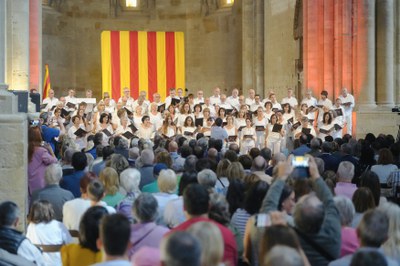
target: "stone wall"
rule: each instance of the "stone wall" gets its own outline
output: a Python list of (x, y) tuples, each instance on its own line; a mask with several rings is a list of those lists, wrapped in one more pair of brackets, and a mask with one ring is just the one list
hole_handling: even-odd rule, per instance
[[(59, 10), (49, 7), (43, 7), (43, 64), (49, 64), (52, 84), (56, 91), (56, 95), (66, 94), (66, 88), (71, 87), (77, 88), (78, 95), (82, 93), (85, 88), (92, 88), (96, 97), (100, 96), (101, 84), (100, 32), (104, 30), (132, 30), (155, 31), (181, 31), (185, 32), (186, 60), (186, 87), (193, 92), (202, 87), (209, 94), (213, 87), (218, 85), (223, 89), (241, 85), (241, 15), (240, 0), (236, 1), (234, 7), (225, 9), (217, 9), (215, 5), (211, 5), (207, 15), (199, 0), (186, 0), (156, 1), (154, 8), (150, 6), (150, 10), (145, 12), (130, 12), (118, 10), (115, 17), (114, 9), (110, 9), (109, 1), (75, 0), (64, 1)], [(147, 3), (154, 3), (150, 0)]]
[[(293, 35), (293, 29), (295, 9), (295, 0), (272, 0), (265, 2), (264, 11), (265, 9), (265, 26), (264, 30), (265, 34), (265, 51), (264, 62), (265, 84), (265, 91), (268, 92), (271, 88), (276, 92), (278, 99), (286, 96), (288, 87), (294, 88), (297, 83), (297, 78), (295, 72), (295, 59), (299, 57), (298, 47)], [(299, 97), (302, 93), (298, 93)]]

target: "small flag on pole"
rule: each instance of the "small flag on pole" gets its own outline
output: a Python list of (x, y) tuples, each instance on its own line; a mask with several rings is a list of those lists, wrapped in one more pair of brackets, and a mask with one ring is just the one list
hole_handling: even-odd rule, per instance
[(48, 97), (48, 93), (51, 88), (51, 84), (50, 80), (48, 64), (45, 64), (45, 70), (44, 83), (43, 88), (42, 99), (44, 99)]

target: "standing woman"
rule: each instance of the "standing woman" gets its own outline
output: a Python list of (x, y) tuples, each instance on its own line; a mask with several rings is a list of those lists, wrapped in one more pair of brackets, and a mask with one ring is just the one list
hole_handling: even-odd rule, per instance
[(235, 122), (235, 127), (237, 128), (238, 132), (238, 139), (240, 140), (243, 134), (242, 133), (242, 127), (243, 129), (246, 125), (246, 113), (244, 109), (241, 109), (237, 114), (237, 119), (236, 117), (234, 124)]
[(174, 123), (173, 120), (172, 116), (169, 113), (165, 118), (162, 126), (159, 130), (159, 133), (163, 135), (165, 137), (169, 138), (176, 135), (177, 132), (177, 128)]
[(167, 110), (170, 115), (171, 115), (172, 119), (172, 121), (175, 121), (177, 118), (176, 107), (175, 109), (174, 104), (173, 106), (172, 104), (168, 106), (168, 110)]
[(218, 113), (217, 113), (219, 118), (221, 118), (223, 122), (226, 122), (226, 112), (225, 108), (219, 108)]
[(149, 116), (146, 115), (142, 117), (142, 124), (139, 126), (138, 131), (138, 137), (141, 138), (148, 140), (154, 137), (153, 131), (154, 132), (152, 124), (151, 125)]
[(163, 120), (160, 112), (158, 112), (158, 107), (157, 103), (153, 102), (150, 106), (150, 110), (149, 114), (150, 122), (153, 126), (153, 128), (155, 131), (159, 129), (162, 125)]
[(94, 123), (93, 127), (96, 128), (97, 128), (97, 125), (100, 118), (100, 115), (105, 112), (105, 104), (103, 100), (100, 100), (96, 107), (97, 111), (95, 113), (94, 111), (93, 119)]
[(269, 101), (267, 101), (267, 103), (266, 101), (264, 105), (265, 109), (265, 116), (268, 120), (269, 121), (271, 116), (275, 113), (272, 110), (272, 103)]
[(202, 110), (202, 106), (200, 104), (196, 104), (194, 107), (194, 111), (193, 116), (194, 114), (194, 119), (203, 118)]
[(260, 149), (264, 148), (265, 144), (265, 137), (266, 127), (268, 123), (268, 119), (266, 118), (265, 118), (262, 107), (258, 107), (257, 110), (257, 116), (253, 119), (253, 123), (255, 127), (256, 133), (256, 147), (258, 147)]
[(196, 132), (196, 128), (192, 117), (191, 116), (187, 116), (185, 120), (182, 128), (181, 129), (181, 134), (185, 135), (183, 136), (190, 140), (191, 139), (195, 139)]
[(206, 107), (205, 109), (204, 107), (202, 114), (203, 112), (203, 123), (200, 127), (200, 125), (197, 126), (198, 132), (206, 133), (207, 131), (208, 136), (210, 136), (211, 128), (211, 126), (208, 126), (208, 122), (207, 122), (211, 117), (210, 109)]
[(255, 147), (255, 137), (256, 133), (254, 127), (252, 126), (252, 122), (250, 118), (246, 118), (246, 128), (245, 126), (242, 130), (241, 145), (241, 154), (246, 154), (248, 153), (250, 149)]
[(184, 103), (181, 108), (180, 110), (180, 114), (177, 117), (177, 126), (180, 128), (182, 128), (186, 118), (189, 116), (193, 116), (191, 115), (190, 104), (188, 103)]
[[(227, 121), (227, 125), (223, 128), (225, 128), (228, 134), (228, 147), (230, 143), (234, 143), (239, 144), (238, 132), (237, 128), (236, 128), (234, 123), (234, 119), (232, 115), (228, 115), (226, 119)], [(231, 136), (236, 136), (236, 140), (234, 141), (229, 141), (229, 137), (233, 137)]]
[(48, 143), (44, 143), (40, 131), (40, 127), (30, 127), (28, 131), (28, 184), (29, 198), (35, 190), (41, 189), (45, 187), (44, 173), (47, 166), (58, 161), (55, 156), (51, 147)]
[(326, 136), (331, 136), (333, 132), (334, 131), (335, 131), (332, 117), (332, 115), (330, 112), (326, 112), (323, 114), (323, 118), (322, 122), (317, 130), (316, 129), (319, 138), (323, 141), (324, 141)]
[[(72, 239), (70, 234), (64, 224), (58, 221), (54, 218), (55, 214), (51, 203), (45, 200), (34, 201), (30, 209), (30, 212), (28, 216), (29, 223), (27, 230), (26, 237), (35, 245), (62, 245), (71, 243)], [(46, 265), (57, 266), (62, 265), (60, 252), (47, 252), (44, 249), (43, 256)]]
[(284, 135), (284, 132), (283, 127), (278, 131), (280, 132), (273, 132), (274, 125), (277, 124), (277, 117), (274, 113), (271, 117), (270, 122), (267, 126), (266, 133), (267, 138), (266, 139), (266, 144), (267, 148), (271, 149), (273, 155), (274, 154), (279, 153), (281, 150), (281, 141)]
[(294, 121), (294, 112), (292, 112), (292, 108), (291, 108), (290, 104), (286, 103), (288, 104), (283, 104), (283, 118), (286, 123), (288, 123), (288, 119), (289, 120), (293, 118)]
[(111, 126), (110, 119), (110, 115), (107, 113), (103, 113), (100, 115), (99, 122), (96, 127), (95, 132), (96, 133), (103, 131), (105, 129), (106, 129), (111, 133), (113, 133), (112, 124)]
[(143, 118), (142, 110), (143, 110), (142, 106), (138, 105), (135, 109), (133, 121), (135, 127), (138, 128), (139, 128), (142, 123), (142, 116)]
[(54, 128), (56, 128), (60, 130), (62, 127), (61, 128), (61, 123), (65, 123), (65, 119), (61, 117), (61, 108), (55, 108), (54, 113), (54, 114), (49, 120), (49, 127)]

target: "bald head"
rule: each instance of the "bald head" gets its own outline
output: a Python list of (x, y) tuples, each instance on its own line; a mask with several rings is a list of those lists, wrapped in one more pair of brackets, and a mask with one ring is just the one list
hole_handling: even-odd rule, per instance
[(266, 166), (266, 162), (264, 158), (262, 156), (258, 156), (254, 158), (252, 165), (254, 171), (262, 171), (264, 170)]
[(310, 234), (314, 234), (318, 233), (321, 227), (322, 223), (324, 219), (324, 208), (322, 202), (314, 195), (307, 194), (301, 197), (295, 206), (294, 215), (294, 220), (296, 225), (302, 232)]
[(168, 148), (169, 152), (177, 152), (178, 150), (178, 145), (175, 141), (171, 141), (169, 144)]

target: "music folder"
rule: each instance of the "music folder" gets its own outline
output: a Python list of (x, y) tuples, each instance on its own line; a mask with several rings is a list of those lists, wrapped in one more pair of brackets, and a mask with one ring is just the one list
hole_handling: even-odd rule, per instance
[(273, 129), (272, 127), (272, 132), (276, 132), (279, 133), (282, 129), (283, 126), (280, 124), (274, 124)]
[(89, 133), (81, 128), (77, 129), (79, 130), (76, 130), (74, 134), (78, 137), (82, 137), (86, 134)]

